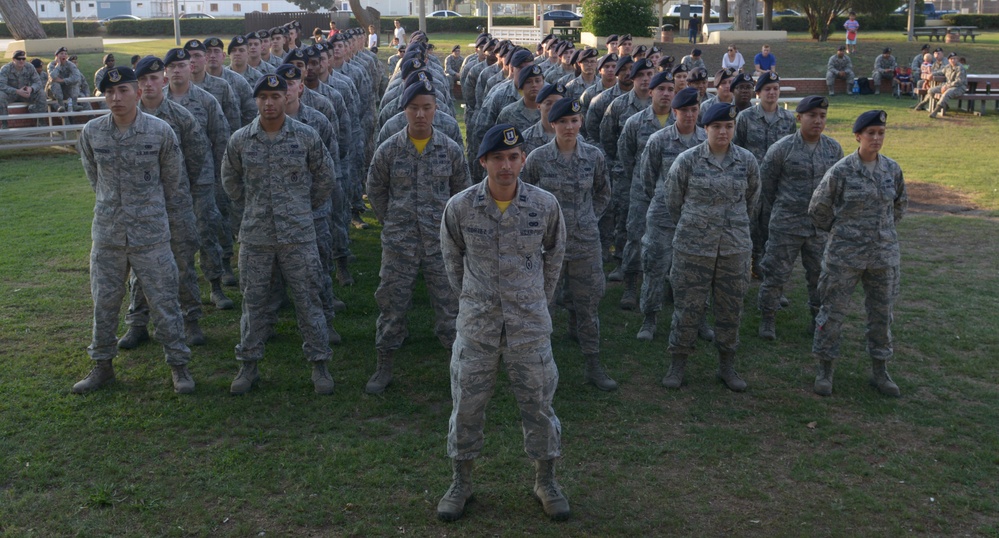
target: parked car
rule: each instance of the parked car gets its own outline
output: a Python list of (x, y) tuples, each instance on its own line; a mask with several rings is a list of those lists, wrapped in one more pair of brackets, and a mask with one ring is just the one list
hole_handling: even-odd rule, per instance
[(181, 13), (179, 18), (184, 19), (214, 19), (215, 17), (205, 13)]
[[(782, 10), (773, 10), (773, 18), (784, 16), (804, 16), (800, 13), (792, 9), (784, 9)], [(764, 17), (764, 13), (760, 12), (761, 13), (757, 13), (757, 17), (760, 18)]]
[[(679, 17), (681, 13), (681, 9), (682, 5), (671, 5), (665, 16), (672, 17)], [(700, 18), (702, 18), (703, 10), (703, 5), (689, 5), (689, 14), (691, 17), (696, 14)], [(713, 9), (710, 9), (710, 17), (719, 17), (719, 13)]]
[(581, 20), (582, 16), (571, 11), (565, 10), (552, 10), (543, 14), (543, 20), (556, 21), (572, 21)]
[[(937, 10), (933, 2), (924, 2), (922, 13), (928, 19), (939, 19), (944, 15), (958, 13), (954, 10)], [(896, 9), (893, 13), (904, 15), (908, 14), (908, 4), (903, 4)], [(916, 13), (919, 13), (918, 8)]]
[(459, 17), (463, 16), (456, 12), (448, 10), (438, 10), (440, 11), (435, 11), (429, 14), (430, 17)]
[(139, 17), (134, 15), (128, 14), (120, 14), (122, 15), (117, 15), (107, 18), (101, 20), (98, 22), (102, 25), (112, 21), (125, 20), (143, 20)]

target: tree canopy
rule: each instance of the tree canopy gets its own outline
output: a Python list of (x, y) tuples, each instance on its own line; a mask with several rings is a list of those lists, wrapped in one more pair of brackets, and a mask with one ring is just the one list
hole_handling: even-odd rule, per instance
[(853, 0), (785, 0), (782, 4), (799, 11), (807, 18), (811, 36), (818, 41), (827, 41), (831, 24), (837, 15), (844, 11), (853, 4)]

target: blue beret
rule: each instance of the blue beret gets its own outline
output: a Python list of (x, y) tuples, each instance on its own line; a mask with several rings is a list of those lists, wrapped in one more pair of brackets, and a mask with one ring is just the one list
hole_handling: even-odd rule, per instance
[(734, 105), (729, 103), (714, 103), (705, 113), (702, 122), (705, 127), (714, 122), (721, 121), (735, 121), (737, 115), (737, 111)]
[(633, 40), (632, 36), (629, 32), (628, 34), (624, 34), (619, 37), (619, 42), (629, 41)]
[(202, 52), (208, 52), (208, 50), (203, 42), (193, 39), (184, 44), (184, 48), (187, 52), (191, 52), (193, 50), (199, 50)]
[(269, 29), (260, 29), (255, 32), (257, 37), (258, 38), (262, 40), (263, 39), (269, 39), (271, 34)]
[(543, 72), (540, 66), (536, 65), (531, 65), (520, 70), (517, 77), (516, 84), (517, 89), (522, 89), (529, 78), (535, 76), (543, 78)]
[(699, 67), (691, 70), (688, 76), (688, 82), (706, 81), (708, 77), (706, 69)]
[(136, 82), (137, 78), (133, 70), (129, 67), (113, 67), (106, 71), (98, 84), (98, 89), (104, 94), (107, 88), (130, 82)]
[(683, 64), (681, 63), (672, 68), (671, 72), (674, 76), (680, 73), (689, 73), (689, 69)]
[(496, 50), (499, 45), (499, 40), (495, 39), (496, 38), (491, 38), (487, 45), (485, 46), (484, 50), (487, 52), (496, 52)]
[(322, 53), (327, 50), (328, 50), (328, 46), (320, 42), (317, 42), (312, 45), (313, 48), (320, 53)]
[(260, 78), (254, 86), (253, 97), (256, 98), (261, 91), (287, 91), (287, 83), (283, 78), (274, 74), (267, 74)]
[(217, 37), (209, 37), (202, 42), (205, 49), (212, 48), (224, 49), (225, 47), (221, 39)]
[(410, 74), (418, 70), (425, 68), (426, 64), (418, 58), (411, 58), (402, 63), (400, 70), (401, 77), (404, 79), (408, 78)]
[(147, 56), (137, 61), (135, 72), (136, 79), (146, 75), (163, 71), (165, 68), (164, 62), (158, 58), (153, 56)]
[(430, 80), (425, 80), (410, 84), (404, 90), (399, 102), (399, 108), (404, 109), (416, 96), (423, 95), (428, 95), (436, 97), (436, 92)]
[(306, 62), (306, 58), (303, 50), (295, 48), (297, 49), (291, 49), (284, 57), (282, 63), (285, 64), (291, 64), (297, 61)]
[(653, 70), (655, 66), (650, 60), (643, 58), (633, 62), (630, 72), (630, 77), (632, 78), (636, 77), (639, 72), (645, 70)]
[(231, 40), (229, 44), (227, 49), (227, 53), (231, 53), (234, 48), (242, 46), (246, 46), (247, 43), (246, 38), (242, 35), (235, 35)]
[(251, 40), (261, 40), (262, 38), (259, 32), (257, 31), (253, 31), (255, 32), (250, 32), (244, 35), (244, 37), (247, 42)]
[(599, 53), (598, 53), (597, 49), (591, 48), (580, 49), (577, 54), (576, 61), (577, 63), (581, 63), (586, 60), (590, 58), (597, 57)]
[(775, 73), (771, 72), (767, 72), (760, 76), (756, 83), (755, 92), (759, 93), (766, 84), (775, 83), (779, 83), (780, 81), (779, 76)]
[(853, 133), (857, 133), (861, 132), (866, 128), (870, 126), (886, 126), (887, 115), (885, 111), (881, 110), (871, 110), (861, 114), (856, 120), (853, 126)]
[(829, 103), (827, 97), (814, 95), (803, 98), (796, 107), (795, 111), (798, 113), (805, 113), (816, 108), (828, 109)]
[(670, 55), (663, 55), (660, 59), (658, 63), (658, 67), (662, 70), (671, 71), (675, 58)]
[(753, 86), (754, 82), (750, 75), (744, 73), (740, 73), (731, 80), (729, 87), (730, 87), (730, 91), (734, 91), (736, 87), (740, 84), (747, 83)]
[(615, 63), (619, 60), (619, 56), (614, 53), (610, 53), (598, 59), (598, 67), (597, 65), (598, 70), (602, 69), (607, 62), (615, 62)]
[(654, 45), (649, 49), (648, 54), (650, 56), (657, 53), (662, 53), (662, 49), (659, 47), (655, 45)]
[(714, 76), (714, 83), (715, 87), (721, 87), (723, 83), (727, 80), (731, 80), (735, 73), (734, 69), (728, 68), (723, 68), (717, 72)]
[(658, 86), (664, 83), (674, 83), (674, 79), (671, 73), (663, 71), (655, 74), (651, 80), (650, 85), (650, 90), (654, 89)]
[(606, 38), (605, 44), (616, 43), (618, 42), (619, 38), (620, 37), (616, 34), (612, 34)]
[(496, 125), (488, 130), (482, 138), (476, 158), (480, 159), (489, 153), (495, 151), (501, 151), (521, 146), (524, 142), (521, 133), (513, 126), (505, 123)]
[(645, 45), (641, 45), (637, 47), (636, 48), (633, 53), (633, 56), (639, 56), (645, 54), (648, 50), (648, 46), (647, 48)]
[(62, 52), (67, 52), (68, 54), (68, 49), (65, 47), (60, 47), (55, 51), (54, 56), (56, 56)]
[(534, 60), (534, 55), (529, 51), (525, 49), (519, 49), (511, 55), (510, 59), (510, 63), (512, 67), (519, 68), (525, 64)]
[(184, 49), (180, 48), (174, 48), (169, 50), (164, 57), (163, 62), (165, 66), (169, 66), (172, 63), (179, 61), (190, 61), (190, 56), (188, 51)]
[(303, 47), (302, 51), (306, 58), (309, 59), (319, 57), (321, 53), (318, 49), (313, 46)]
[(544, 100), (553, 95), (565, 96), (566, 90), (565, 86), (561, 83), (554, 84), (546, 84), (539, 93), (535, 99), (536, 103), (542, 103)]
[(404, 88), (410, 85), (418, 83), (422, 83), (426, 81), (432, 83), (433, 79), (429, 71), (423, 70), (413, 71), (405, 80), (404, 83)]
[(490, 37), (488, 34), (482, 34), (476, 39), (475, 43), (475, 47), (478, 48), (486, 46), (489, 43)]
[(563, 97), (552, 106), (548, 113), (548, 119), (550, 123), (554, 123), (560, 118), (571, 115), (582, 114), (582, 109), (578, 100), (570, 97)]
[(283, 64), (277, 68), (275, 74), (286, 80), (301, 80), (303, 76), (302, 70), (291, 64)]
[(554, 33), (550, 33), (545, 36), (542, 39), (540, 43), (543, 45), (555, 39)]
[(619, 57), (619, 58), (615, 72), (615, 75), (619, 76), (622, 71), (629, 67), (629, 64), (633, 63), (632, 57), (628, 56)]
[(688, 87), (676, 93), (671, 103), (671, 108), (676, 109), (685, 108), (699, 104), (698, 96), (699, 96), (697, 88)]

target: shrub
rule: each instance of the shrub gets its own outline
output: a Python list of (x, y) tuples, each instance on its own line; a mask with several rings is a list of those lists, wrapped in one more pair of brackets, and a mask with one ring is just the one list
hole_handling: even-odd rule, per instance
[[(100, 35), (100, 25), (96, 22), (75, 21), (73, 27), (75, 37), (88, 37)], [(44, 30), (49, 38), (58, 38), (66, 36), (66, 28), (64, 20), (56, 22), (43, 22), (41, 23)], [(7, 27), (6, 23), (0, 23), (0, 38), (13, 38)]]
[[(165, 18), (159, 19), (131, 20), (119, 20), (111, 21), (106, 24), (106, 31), (108, 36), (155, 36), (174, 35), (173, 19)], [(180, 30), (183, 35), (202, 35), (231, 36), (245, 33), (244, 18), (227, 18), (223, 19), (180, 19)]]
[(999, 29), (999, 15), (991, 14), (949, 14), (941, 17), (948, 25), (963, 26), (976, 26), (981, 29)]
[(649, 37), (649, 27), (657, 25), (657, 18), (652, 6), (651, 0), (583, 0), (582, 7), (584, 11), (583, 26), (584, 31), (600, 36), (629, 33), (637, 37)]

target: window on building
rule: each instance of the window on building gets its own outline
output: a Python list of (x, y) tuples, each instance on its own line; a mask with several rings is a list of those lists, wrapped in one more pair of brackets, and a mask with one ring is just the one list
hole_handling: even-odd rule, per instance
[(90, 8), (94, 8), (95, 4), (93, 3), (89, 3), (88, 6)]
[(42, 4), (38, 7), (40, 7), (40, 11), (43, 12), (45, 11), (45, 7), (47, 7), (43, 4)]
[(237, 3), (234, 3), (233, 6), (233, 11), (237, 13), (240, 12), (241, 12), (241, 4)]
[(218, 4), (216, 3), (211, 3), (209, 8), (210, 12), (218, 12)]
[(264, 12), (269, 12), (269, 4), (265, 2), (261, 4), (261, 11)]
[(81, 6), (79, 3), (75, 3), (75, 11), (79, 13), (81, 10)]

